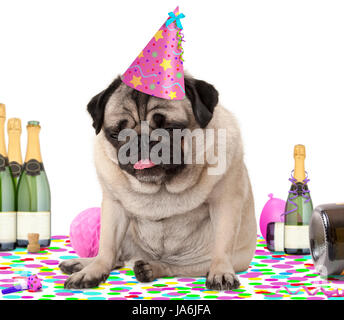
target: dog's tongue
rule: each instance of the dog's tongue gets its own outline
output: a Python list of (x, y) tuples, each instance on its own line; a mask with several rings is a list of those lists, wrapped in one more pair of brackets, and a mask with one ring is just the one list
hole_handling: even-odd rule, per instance
[(134, 165), (134, 169), (140, 170), (153, 167), (157, 164), (155, 164), (149, 159), (144, 159), (142, 160), (142, 159), (140, 160), (136, 163)]

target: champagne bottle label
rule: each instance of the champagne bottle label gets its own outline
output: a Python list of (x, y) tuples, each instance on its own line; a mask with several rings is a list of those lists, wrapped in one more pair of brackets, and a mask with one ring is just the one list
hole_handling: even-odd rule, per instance
[(309, 247), (309, 226), (307, 225), (298, 226), (296, 225), (285, 225), (285, 227), (284, 234), (285, 232), (284, 241), (284, 247), (288, 249), (308, 249)]
[(13, 161), (9, 163), (9, 167), (10, 166), (13, 178), (16, 178), (20, 176), (22, 170), (22, 166), (17, 162), (15, 161)]
[(0, 171), (4, 171), (6, 167), (7, 164), (8, 166), (8, 158), (7, 158), (0, 154)]
[(11, 243), (16, 241), (16, 212), (0, 212), (0, 242), (3, 243)]
[(38, 233), (41, 240), (46, 239), (50, 239), (51, 236), (50, 225), (51, 214), (50, 211), (26, 212), (19, 211), (21, 212), (17, 212), (17, 240), (28, 240), (28, 233)]
[(43, 164), (36, 160), (37, 159), (32, 159), (28, 161), (28, 162), (24, 164), (24, 169), (27, 173), (28, 175), (32, 176), (36, 176), (40, 174), (40, 173), (43, 169)]

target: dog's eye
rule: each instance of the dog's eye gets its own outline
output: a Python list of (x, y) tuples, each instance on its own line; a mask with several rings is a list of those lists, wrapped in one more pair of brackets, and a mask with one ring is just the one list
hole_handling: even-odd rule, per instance
[(120, 133), (116, 132), (112, 132), (110, 135), (111, 138), (115, 140), (119, 139), (118, 138), (118, 134)]
[[(115, 131), (118, 132), (119, 132), (124, 129), (125, 129), (126, 126), (128, 122), (128, 120), (121, 120), (118, 124)], [(118, 136), (118, 133), (117, 134)]]
[(165, 116), (164, 116), (161, 114), (157, 113), (153, 115), (153, 119), (155, 123), (157, 128), (162, 128), (164, 126), (165, 122)]
[(107, 134), (110, 138), (114, 140), (118, 140), (119, 132), (120, 134), (121, 130), (125, 129), (126, 126), (128, 122), (128, 120), (121, 120), (117, 125), (117, 126), (108, 130)]

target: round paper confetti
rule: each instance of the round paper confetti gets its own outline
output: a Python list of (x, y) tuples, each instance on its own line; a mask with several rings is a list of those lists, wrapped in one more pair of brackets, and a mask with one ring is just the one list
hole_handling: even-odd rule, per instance
[(58, 266), (60, 262), (77, 257), (70, 244), (69, 236), (52, 236), (51, 247), (41, 248), (39, 253), (31, 254), (22, 248), (17, 248), (13, 251), (5, 252), (0, 252), (0, 290), (12, 286), (21, 278), (36, 274), (41, 281), (43, 288), (37, 292), (24, 291), (5, 295), (0, 294), (0, 299), (5, 300), (23, 299), (28, 300), (174, 300), (231, 300), (235, 299), (246, 300), (344, 300), (344, 279), (340, 277), (321, 278), (316, 272), (310, 255), (300, 256), (271, 252), (267, 250), (265, 240), (258, 235), (256, 252), (248, 270), (237, 274), (241, 284), (238, 289), (222, 291), (209, 290), (205, 286), (205, 277), (167, 277), (158, 279), (150, 283), (142, 283), (138, 282), (131, 267), (127, 266), (111, 272), (107, 281), (96, 288), (66, 290), (63, 285), (68, 276), (62, 273)]

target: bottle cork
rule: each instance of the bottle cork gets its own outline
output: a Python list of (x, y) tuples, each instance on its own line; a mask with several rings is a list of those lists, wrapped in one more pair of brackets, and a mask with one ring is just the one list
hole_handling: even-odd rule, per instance
[(28, 252), (32, 253), (36, 253), (40, 251), (40, 246), (38, 242), (39, 238), (39, 234), (37, 233), (28, 233), (28, 239), (29, 243), (27, 247)]

